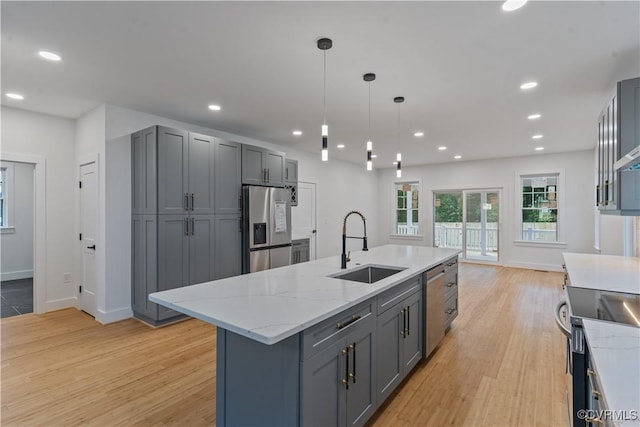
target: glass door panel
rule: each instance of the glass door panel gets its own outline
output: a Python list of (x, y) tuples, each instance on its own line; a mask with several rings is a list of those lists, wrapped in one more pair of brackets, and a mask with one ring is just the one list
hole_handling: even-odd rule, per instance
[(434, 193), (434, 246), (437, 247), (463, 250), (463, 202), (462, 191), (456, 192), (440, 192)]
[(496, 190), (489, 190), (485, 191), (464, 191), (464, 259), (483, 261), (497, 262), (499, 250), (498, 244), (499, 240), (499, 192)]

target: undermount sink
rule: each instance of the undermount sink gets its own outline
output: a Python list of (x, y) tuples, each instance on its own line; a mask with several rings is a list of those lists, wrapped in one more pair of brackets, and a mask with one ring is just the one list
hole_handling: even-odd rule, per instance
[(354, 270), (329, 276), (334, 278), (371, 284), (395, 274), (396, 274), (406, 269), (401, 267), (379, 266), (366, 265)]

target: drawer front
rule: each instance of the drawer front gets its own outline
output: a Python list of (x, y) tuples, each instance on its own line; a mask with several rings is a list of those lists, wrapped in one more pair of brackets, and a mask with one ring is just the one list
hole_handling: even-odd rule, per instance
[(381, 314), (392, 307), (399, 302), (416, 292), (421, 291), (421, 287), (422, 283), (420, 274), (418, 276), (411, 278), (404, 282), (397, 285), (377, 296), (377, 315)]
[(457, 273), (458, 260), (457, 255), (432, 268), (426, 272), (426, 276), (427, 280), (429, 280), (442, 273), (448, 273), (454, 269)]
[(363, 303), (362, 303), (309, 328), (302, 332), (302, 341), (301, 348), (303, 361), (308, 359), (331, 345), (374, 317), (374, 305), (377, 298), (373, 298)]
[(451, 268), (446, 272), (445, 277), (445, 301), (453, 297), (458, 295), (458, 275), (457, 268)]
[(452, 321), (457, 317), (458, 313), (458, 298), (456, 294), (455, 296), (446, 300), (445, 305), (445, 328), (449, 327)]

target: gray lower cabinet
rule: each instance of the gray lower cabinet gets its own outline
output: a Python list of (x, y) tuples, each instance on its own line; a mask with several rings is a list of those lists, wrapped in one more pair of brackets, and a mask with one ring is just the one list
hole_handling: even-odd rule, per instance
[(284, 187), (285, 183), (285, 153), (254, 146), (242, 144), (242, 183), (249, 185), (262, 185), (269, 186)]
[(422, 345), (423, 335), (422, 324), (423, 306), (422, 291), (418, 290), (377, 317), (377, 401), (382, 402), (388, 397), (422, 358)]
[(354, 326), (352, 331), (313, 357), (302, 362), (301, 373), (301, 426), (363, 426), (375, 410), (375, 344), (376, 338), (374, 317), (370, 318)]
[(308, 238), (306, 239), (300, 239), (292, 240), (291, 264), (295, 264), (310, 261), (310, 242)]
[(215, 215), (215, 228), (214, 232), (215, 240), (215, 245), (214, 270), (213, 279), (219, 279), (240, 275), (242, 271), (241, 240), (242, 234), (241, 225), (241, 215)]
[(157, 215), (132, 215), (132, 281), (134, 284), (132, 291), (132, 308), (135, 313), (148, 318), (156, 319), (158, 315), (158, 305), (148, 300), (148, 294), (157, 291), (158, 285), (157, 256)]

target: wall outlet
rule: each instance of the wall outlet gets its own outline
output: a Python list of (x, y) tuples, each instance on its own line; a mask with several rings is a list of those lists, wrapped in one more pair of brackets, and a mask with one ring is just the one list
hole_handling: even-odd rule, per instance
[(70, 283), (71, 281), (71, 274), (69, 272), (65, 272), (67, 273), (64, 273), (64, 283)]

